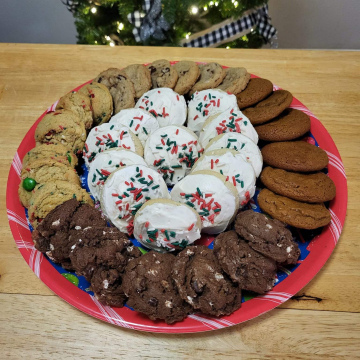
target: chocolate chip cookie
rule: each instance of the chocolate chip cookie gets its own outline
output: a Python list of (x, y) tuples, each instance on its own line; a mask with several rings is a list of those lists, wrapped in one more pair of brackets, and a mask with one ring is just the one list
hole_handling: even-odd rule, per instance
[(271, 95), (266, 99), (260, 102), (254, 107), (247, 108), (243, 112), (245, 116), (247, 116), (253, 125), (258, 125), (264, 123), (273, 119), (282, 113), (285, 109), (289, 107), (292, 101), (293, 97), (291, 93), (285, 90), (277, 90)]
[(175, 261), (172, 265), (173, 271), (173, 277), (181, 297), (196, 309), (206, 314), (215, 316), (228, 315), (241, 307), (241, 291), (239, 287), (233, 284), (223, 272), (212, 250), (204, 246), (192, 246), (186, 248), (177, 255)]
[(295, 227), (309, 230), (318, 228), (329, 224), (331, 220), (331, 216), (329, 210), (322, 204), (312, 204), (296, 201), (283, 196), (277, 195), (269, 190), (267, 189), (263, 189), (258, 196), (258, 202), (261, 209), (276, 219)]
[(221, 90), (235, 94), (235, 95), (243, 91), (246, 87), (250, 79), (250, 75), (245, 68), (241, 67), (234, 67), (232, 68), (226, 68), (225, 70), (226, 76), (222, 82), (217, 88)]
[(324, 168), (328, 165), (328, 157), (325, 151), (314, 145), (301, 141), (295, 141), (293, 142), (278, 142), (269, 144), (263, 147), (261, 151), (262, 153), (264, 163), (265, 163), (271, 166), (286, 170), (300, 172), (311, 172), (318, 171)]
[(294, 242), (291, 232), (286, 228), (284, 223), (276, 220), (269, 219), (266, 215), (249, 210), (238, 213), (235, 222), (235, 230), (240, 236), (249, 242), (250, 247), (254, 250), (275, 261), (280, 264), (286, 265), (291, 264), (296, 264), (300, 255), (300, 251), (296, 242)]
[(128, 298), (127, 304), (132, 307), (137, 311), (143, 313), (153, 320), (162, 319), (169, 324), (183, 320), (192, 309), (179, 295), (176, 287), (171, 276), (171, 271), (173, 267), (175, 257), (168, 253), (159, 253), (151, 251), (146, 254), (129, 262), (126, 268), (123, 280), (123, 290)]
[(226, 73), (222, 66), (217, 63), (210, 63), (203, 65), (199, 65), (200, 72), (200, 76), (197, 81), (191, 89), (189, 93), (191, 95), (197, 91), (201, 91), (203, 90), (217, 88), (215, 87), (219, 86), (224, 79), (226, 75)]
[(252, 106), (263, 100), (270, 95), (273, 91), (273, 84), (269, 80), (260, 78), (252, 78), (249, 82), (244, 90), (236, 96), (238, 105), (241, 110), (248, 107)]
[(173, 89), (176, 85), (178, 78), (178, 74), (175, 67), (171, 65), (169, 61), (164, 59), (160, 59), (162, 60), (157, 60), (148, 65), (147, 64), (147, 68), (150, 72), (152, 84), (152, 88), (158, 88), (165, 87)]
[(152, 84), (151, 79), (150, 70), (143, 65), (139, 64), (133, 64), (128, 66), (121, 70), (128, 76), (128, 77), (132, 82), (134, 85), (135, 92), (135, 96), (137, 99), (141, 97), (144, 93), (151, 89)]
[(214, 252), (222, 268), (230, 277), (234, 282), (238, 284), (241, 289), (252, 291), (262, 294), (272, 289), (276, 279), (276, 263), (271, 259), (266, 257), (255, 251), (243, 240), (239, 238), (235, 231), (228, 231), (217, 236), (214, 243)]
[(196, 82), (200, 75), (200, 70), (198, 66), (195, 62), (191, 61), (180, 61), (174, 65), (179, 77), (175, 86), (174, 91), (179, 94), (183, 95), (189, 92), (189, 91), (193, 86)]
[(328, 176), (321, 172), (310, 174), (301, 174), (273, 168), (268, 166), (263, 171), (261, 174), (261, 180), (266, 187), (272, 191), (278, 194), (295, 200), (312, 203), (318, 203), (332, 200), (336, 194), (336, 188), (334, 183)]

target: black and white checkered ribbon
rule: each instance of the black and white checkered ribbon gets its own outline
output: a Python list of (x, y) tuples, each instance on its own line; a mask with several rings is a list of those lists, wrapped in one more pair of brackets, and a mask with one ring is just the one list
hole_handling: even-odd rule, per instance
[(219, 28), (197, 38), (182, 43), (183, 47), (207, 47), (214, 45), (232, 37), (237, 34), (253, 28), (257, 26), (260, 34), (270, 43), (272, 38), (276, 37), (277, 31), (274, 26), (272, 26), (268, 12), (268, 5), (266, 4), (260, 8), (255, 9), (254, 11)]

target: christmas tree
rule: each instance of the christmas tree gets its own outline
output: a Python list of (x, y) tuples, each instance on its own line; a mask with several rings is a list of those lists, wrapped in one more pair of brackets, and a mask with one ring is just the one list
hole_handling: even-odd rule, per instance
[(193, 46), (201, 47), (205, 46), (235, 48), (259, 48), (276, 36), (276, 29), (270, 24), (267, 12), (267, 1), (261, 0), (157, 0), (68, 0), (63, 2), (74, 15), (79, 44), (120, 45)]

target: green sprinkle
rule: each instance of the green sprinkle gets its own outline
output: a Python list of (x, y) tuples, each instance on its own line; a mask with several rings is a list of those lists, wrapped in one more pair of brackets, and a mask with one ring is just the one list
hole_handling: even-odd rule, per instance
[(143, 127), (143, 130), (146, 135), (148, 135), (148, 133), (145, 127)]
[(156, 185), (151, 188), (154, 190), (160, 187), (160, 185)]
[(112, 160), (111, 159), (108, 163), (108, 165), (111, 165), (112, 164)]
[(228, 139), (229, 142), (236, 142), (238, 140), (234, 139)]
[(197, 187), (197, 191), (200, 197), (201, 196), (202, 198), (202, 194), (199, 188), (200, 187)]
[(133, 123), (133, 119), (132, 119), (129, 125), (129, 127), (132, 127)]
[(186, 204), (192, 207), (196, 207), (195, 206), (192, 202), (188, 201), (187, 200)]
[(156, 146), (156, 149), (162, 149), (164, 148), (160, 146)]
[(129, 197), (129, 194), (125, 192), (124, 191), (124, 195), (127, 197)]
[(110, 128), (111, 131), (114, 127), (114, 126), (113, 124)]
[(223, 171), (221, 170), (220, 171), (220, 172), (223, 176)]

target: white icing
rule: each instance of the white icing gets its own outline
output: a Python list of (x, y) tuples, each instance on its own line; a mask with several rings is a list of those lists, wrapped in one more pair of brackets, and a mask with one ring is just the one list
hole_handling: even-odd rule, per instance
[(138, 137), (142, 144), (144, 146), (147, 139), (151, 134), (159, 128), (159, 123), (155, 117), (148, 112), (144, 110), (137, 108), (133, 108), (129, 109), (125, 109), (116, 114), (110, 119), (109, 123), (114, 124), (123, 125), (129, 127), (132, 132)]
[[(223, 181), (216, 176), (208, 174), (192, 173), (175, 185), (170, 194), (172, 199), (176, 201), (193, 205), (195, 210), (199, 213), (202, 221), (202, 232), (212, 234), (216, 234), (224, 231), (239, 208), (239, 197), (235, 195), (224, 183)], [(220, 205), (221, 211), (213, 211), (218, 209), (216, 203)], [(187, 195), (195, 193), (195, 197), (192, 197)], [(197, 189), (200, 190), (201, 196), (198, 194)], [(191, 202), (196, 197), (198, 200)], [(206, 206), (204, 212), (204, 204)], [(207, 211), (210, 207), (210, 211)]]
[(142, 165), (147, 166), (146, 163), (142, 157), (132, 151), (118, 148), (114, 148), (100, 153), (90, 165), (87, 180), (89, 189), (95, 200), (99, 200), (101, 190), (106, 180), (110, 175), (112, 173), (117, 170), (122, 166), (133, 165)]
[(238, 151), (246, 157), (253, 167), (257, 178), (260, 174), (262, 169), (263, 164), (263, 160), (261, 152), (259, 148), (256, 143), (242, 133), (232, 132), (228, 132), (216, 136), (209, 142), (205, 148), (205, 151), (209, 151), (218, 149), (227, 148), (233, 149)]
[(203, 125), (209, 116), (225, 111), (227, 109), (233, 110), (238, 110), (237, 100), (235, 95), (229, 94), (221, 90), (210, 89), (194, 93), (191, 98), (190, 102), (188, 104), (188, 109), (187, 124), (189, 128), (197, 134), (201, 131)]
[[(143, 165), (131, 165), (122, 168), (112, 173), (103, 186), (100, 196), (100, 200), (101, 208), (105, 216), (122, 232), (128, 232), (127, 228), (134, 218), (132, 211), (137, 211), (143, 203), (147, 201), (146, 196), (151, 199), (160, 198), (170, 198), (166, 184), (160, 174), (153, 170)], [(133, 187), (137, 189), (148, 189), (148, 191), (142, 191), (140, 196), (137, 200), (135, 199), (133, 190), (128, 190)], [(120, 199), (119, 196), (122, 196), (125, 192), (130, 195)], [(135, 177), (141, 171), (143, 175)]]
[(242, 207), (255, 195), (255, 188), (256, 176), (251, 164), (246, 161), (241, 154), (233, 150), (229, 150), (223, 154), (215, 154), (224, 150), (214, 150), (216, 151), (207, 152), (196, 162), (192, 170), (192, 172), (199, 170), (213, 170), (221, 173), (226, 176), (228, 181), (232, 182), (236, 186), (240, 199), (240, 206)]
[(157, 88), (149, 91), (144, 94), (138, 101), (135, 106), (135, 108), (139, 108), (147, 111), (153, 114), (156, 118), (159, 123), (160, 127), (171, 125), (183, 125), (186, 120), (186, 112), (187, 112), (185, 100), (183, 96), (178, 94), (169, 88)]
[(220, 113), (214, 114), (203, 126), (200, 132), (199, 139), (204, 148), (214, 137), (223, 133), (234, 132), (241, 133), (249, 138), (257, 144), (258, 140), (258, 135), (256, 131), (250, 121), (240, 110), (234, 109), (228, 109)]
[[(198, 218), (195, 212), (191, 210), (188, 206), (181, 204), (177, 204), (170, 202), (155, 202), (146, 205), (138, 211), (134, 221), (134, 237), (145, 246), (151, 249), (155, 249), (163, 251), (166, 250), (171, 251), (175, 250), (175, 246), (185, 247), (200, 238), (200, 229), (198, 226)], [(150, 236), (149, 232), (153, 232), (154, 236)]]
[[(112, 148), (124, 148), (135, 152), (139, 151), (136, 147), (133, 139), (131, 135), (136, 136), (126, 126), (114, 124), (104, 123), (104, 124), (94, 127), (90, 132), (86, 140), (83, 152), (83, 157), (85, 161), (86, 166), (89, 167), (89, 165), (99, 153)], [(139, 143), (137, 146), (141, 145)]]
[[(163, 176), (167, 184), (171, 185), (175, 184), (183, 178), (189, 173), (194, 162), (201, 154), (202, 149), (195, 134), (183, 127), (175, 126), (167, 126), (159, 129), (152, 134), (148, 139), (145, 146), (144, 153), (145, 160), (148, 166), (160, 172)], [(190, 159), (190, 152), (191, 154), (192, 161), (185, 161), (182, 159)]]

